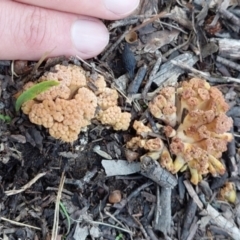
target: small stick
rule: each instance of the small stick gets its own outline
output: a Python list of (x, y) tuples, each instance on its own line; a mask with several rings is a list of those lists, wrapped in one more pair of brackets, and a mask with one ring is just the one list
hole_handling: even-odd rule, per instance
[(187, 209), (186, 209), (184, 218), (183, 223), (182, 231), (181, 234), (181, 238), (182, 240), (186, 240), (189, 235), (190, 231), (190, 227), (194, 219), (197, 209), (197, 204), (193, 201), (195, 200), (191, 199), (190, 200), (187, 205)]
[(149, 90), (154, 79), (156, 74), (159, 69), (160, 66), (162, 62), (162, 56), (160, 56), (157, 60), (149, 76), (149, 79), (144, 88), (142, 93), (143, 99), (146, 99), (146, 96)]
[(195, 217), (192, 224), (191, 224), (189, 236), (188, 236), (187, 240), (193, 240), (196, 233), (198, 229), (199, 225), (197, 222), (197, 217)]
[(212, 77), (209, 72), (203, 72), (191, 67), (184, 63), (177, 62), (176, 60), (171, 60), (171, 63), (183, 69), (191, 72), (198, 76), (202, 77), (210, 81), (210, 82), (217, 83), (222, 83), (231, 82), (240, 83), (240, 79), (233, 78), (231, 77)]
[(181, 29), (181, 28), (171, 24), (164, 22), (160, 21), (158, 22), (162, 25), (165, 25), (174, 29), (178, 30), (183, 33), (185, 34), (189, 34), (187, 32)]
[(212, 219), (216, 225), (220, 227), (220, 228), (225, 230), (232, 238), (232, 239), (239, 240), (240, 240), (240, 229), (233, 223), (227, 219), (222, 216), (218, 211), (209, 204), (208, 204), (205, 211), (204, 212), (208, 215), (212, 217)]
[(203, 210), (204, 205), (203, 204), (199, 198), (197, 194), (193, 188), (192, 184), (187, 180), (186, 181), (185, 179), (184, 184), (189, 194), (193, 199), (200, 209)]
[(61, 195), (62, 193), (65, 180), (65, 176), (63, 171), (61, 177), (60, 181), (57, 195), (56, 199), (54, 215), (54, 220), (52, 229), (52, 233), (51, 240), (56, 240), (58, 235), (58, 231), (59, 217), (59, 213), (60, 209), (59, 208), (61, 197)]
[(145, 26), (148, 25), (148, 24), (153, 22), (159, 19), (160, 18), (166, 17), (172, 15), (165, 12), (160, 12), (160, 13), (151, 18), (145, 22), (144, 22), (141, 24), (137, 26), (130, 30), (130, 32), (132, 32), (136, 31)]
[(36, 176), (26, 184), (19, 189), (17, 190), (13, 189), (15, 190), (10, 190), (3, 192), (8, 196), (9, 196), (17, 194), (23, 192), (27, 189), (31, 187), (37, 180), (46, 175), (47, 172), (43, 173), (36, 174), (38, 175)]
[(114, 216), (109, 212), (105, 209), (104, 208), (104, 213), (111, 218), (120, 225), (121, 225), (121, 227), (125, 228), (125, 227), (119, 220), (114, 217), (116, 216)]
[(141, 231), (144, 236), (144, 239), (149, 240), (150, 240), (150, 239), (146, 231), (140, 221), (132, 215), (133, 218), (136, 223), (138, 224)]
[[(158, 189), (157, 194), (157, 198), (159, 198), (159, 200), (157, 200), (157, 204), (161, 204), (159, 205), (157, 205), (156, 208), (157, 208), (155, 212), (156, 213), (154, 221), (154, 229), (157, 230), (161, 231), (164, 235), (166, 238), (168, 233), (170, 233), (171, 223), (171, 188), (166, 188), (162, 187), (160, 192)], [(161, 212), (160, 210), (161, 208)]]
[(216, 61), (222, 64), (227, 66), (228, 67), (229, 67), (238, 71), (240, 71), (240, 65), (234, 62), (222, 57), (218, 56), (217, 55)]
[(158, 184), (160, 186), (167, 188), (174, 188), (177, 184), (177, 179), (169, 172), (161, 167), (159, 163), (151, 158), (147, 156), (144, 156), (141, 160), (141, 174), (152, 180)]
[(175, 48), (171, 49), (167, 52), (164, 54), (163, 53), (163, 57), (165, 57), (165, 58), (172, 54), (174, 52), (178, 50), (179, 49), (180, 49), (189, 43), (192, 38), (192, 34), (190, 34), (190, 35), (187, 41), (186, 41), (180, 45), (176, 46)]
[(149, 225), (145, 227), (145, 229), (151, 240), (164, 240), (162, 238), (158, 238), (153, 231), (152, 227)]
[(110, 46), (109, 49), (106, 50), (104, 55), (102, 56), (101, 61), (105, 61), (110, 54), (112, 54), (113, 50), (119, 45), (121, 41), (125, 38), (126, 34), (130, 33), (129, 32), (129, 30), (126, 31), (119, 37), (117, 41)]
[(134, 79), (130, 84), (127, 91), (129, 95), (135, 94), (137, 93), (139, 89), (142, 82), (143, 81), (147, 71), (147, 65), (145, 64), (140, 68), (139, 69)]
[(31, 225), (30, 225), (22, 223), (7, 219), (8, 218), (0, 217), (0, 221), (1, 220), (8, 222), (17, 226), (29, 227), (30, 228), (38, 230), (40, 230), (42, 229)]
[(121, 203), (122, 207), (121, 209), (117, 209), (112, 215), (116, 215), (120, 213), (120, 212), (132, 198), (138, 195), (140, 191), (152, 185), (153, 184), (150, 180), (149, 182), (147, 182), (139, 187), (129, 195), (125, 201), (124, 203), (123, 201), (122, 205)]
[(138, 22), (138, 18), (125, 18), (127, 19), (122, 19), (114, 22), (108, 25), (108, 30), (110, 31), (114, 29), (115, 28), (125, 26), (134, 24)]
[(218, 11), (219, 11), (219, 12), (223, 17), (231, 22), (237, 26), (240, 26), (240, 18), (239, 18), (229, 11), (221, 7), (220, 7)]

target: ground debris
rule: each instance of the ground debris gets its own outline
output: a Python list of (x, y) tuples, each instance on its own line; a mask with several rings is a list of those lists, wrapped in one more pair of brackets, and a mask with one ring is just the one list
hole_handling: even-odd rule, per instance
[[(104, 52), (96, 58), (84, 61), (78, 57), (60, 57), (45, 59), (45, 55), (38, 63), (31, 61), (0, 61), (0, 116), (11, 118), (9, 122), (0, 120), (0, 239), (10, 239), (49, 240), (54, 236), (58, 239), (74, 239), (78, 240), (103, 239), (118, 240), (163, 239), (231, 239), (238, 240), (240, 224), (240, 99), (240, 19), (239, 0), (211, 0), (175, 1), (141, 0), (139, 7), (132, 15), (125, 19), (105, 22), (110, 32), (110, 41)], [(218, 178), (203, 173), (203, 180), (194, 187), (188, 180), (191, 172), (185, 171), (173, 175), (159, 166), (157, 162), (149, 158), (138, 160), (144, 153), (143, 149), (127, 151), (126, 143), (136, 134), (132, 127), (134, 120), (139, 119), (150, 128), (154, 130), (150, 133), (143, 133), (149, 138), (161, 138), (168, 148), (169, 142), (162, 130), (163, 122), (155, 118), (148, 109), (149, 101), (164, 87), (170, 85), (177, 87), (180, 82), (191, 77), (203, 78), (222, 92), (230, 108), (227, 115), (233, 119), (233, 126), (231, 130), (234, 140), (227, 145), (227, 150), (220, 159), (226, 168), (226, 173)], [(49, 136), (48, 131), (40, 126), (32, 124), (22, 112), (16, 113), (14, 109), (15, 96), (29, 80), (35, 81), (58, 64), (66, 66), (72, 64), (85, 69), (90, 80), (89, 86), (92, 90), (98, 91), (94, 83), (99, 72), (105, 77), (107, 86), (118, 91), (118, 104), (121, 110), (131, 114), (131, 127), (124, 131), (115, 131), (95, 120), (78, 137), (74, 143), (64, 143)], [(236, 187), (236, 203), (229, 203), (220, 198), (219, 192), (229, 182)], [(122, 196), (115, 201), (109, 201), (109, 196), (117, 192)]]

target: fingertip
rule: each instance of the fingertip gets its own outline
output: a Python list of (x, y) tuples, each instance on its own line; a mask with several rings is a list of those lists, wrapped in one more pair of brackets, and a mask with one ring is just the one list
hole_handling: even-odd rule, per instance
[(84, 56), (84, 58), (89, 58), (97, 55), (105, 48), (109, 41), (109, 33), (107, 29), (104, 24), (100, 21), (95, 19), (79, 19), (73, 23), (71, 29), (71, 36), (72, 42), (78, 54)]
[(103, 2), (107, 10), (120, 17), (123, 17), (129, 15), (138, 7), (140, 0), (120, 0), (122, 1), (116, 0), (103, 0)]

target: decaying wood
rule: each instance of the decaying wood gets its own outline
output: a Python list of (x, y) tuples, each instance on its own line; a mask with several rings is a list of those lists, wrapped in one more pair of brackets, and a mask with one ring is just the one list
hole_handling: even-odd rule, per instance
[(169, 172), (161, 167), (156, 161), (146, 156), (147, 157), (142, 158), (141, 163), (141, 174), (152, 180), (158, 184), (160, 186), (166, 188), (171, 188), (175, 187), (177, 183), (177, 179)]
[(240, 83), (240, 79), (238, 79), (230, 77), (221, 77), (223, 76), (215, 77), (211, 76), (209, 72), (205, 72), (201, 71), (189, 66), (188, 64), (182, 62), (178, 62), (174, 60), (172, 60), (171, 63), (181, 68), (182, 69), (192, 72), (195, 75), (201, 78), (201, 77), (204, 78), (209, 81), (213, 83), (226, 83), (231, 82)]
[(197, 205), (192, 199), (188, 202), (187, 207), (185, 213), (185, 215), (183, 219), (183, 225), (181, 234), (181, 238), (182, 240), (186, 240), (189, 234), (191, 225), (194, 219), (197, 209)]
[(162, 56), (160, 56), (157, 60), (150, 74), (147, 82), (144, 87), (142, 94), (143, 98), (146, 99), (146, 95), (148, 92), (150, 88), (154, 78), (162, 62)]
[(147, 65), (143, 65), (138, 71), (133, 81), (129, 84), (128, 88), (127, 93), (131, 95), (137, 93), (139, 89), (142, 82), (143, 81), (147, 71)]
[(240, 41), (236, 39), (229, 39), (225, 38), (221, 39), (215, 38), (210, 40), (218, 43), (219, 51), (219, 55), (223, 57), (235, 59), (240, 59)]
[(130, 17), (128, 18), (123, 19), (119, 20), (118, 20), (108, 25), (108, 27), (109, 31), (110, 31), (115, 28), (125, 26), (134, 24), (138, 22), (140, 20), (136, 17)]
[(172, 191), (171, 188), (164, 188), (163, 186), (159, 192), (159, 188), (158, 187), (157, 194), (157, 201), (155, 213), (154, 222), (154, 229), (159, 231), (162, 232), (166, 237), (169, 233), (170, 235), (171, 221), (171, 195)]
[(211, 216), (212, 220), (215, 224), (221, 228), (226, 232), (235, 240), (240, 240), (240, 229), (233, 223), (227, 219), (222, 216), (218, 211), (209, 204), (208, 204), (206, 208), (205, 213)]
[(240, 71), (240, 65), (234, 62), (222, 57), (218, 56), (217, 55), (216, 61), (222, 64), (227, 66), (228, 67), (229, 67), (238, 71)]
[(199, 208), (202, 210), (204, 206), (200, 199), (199, 198), (192, 185), (190, 182), (191, 181), (186, 180), (185, 179), (184, 184), (189, 194), (193, 199)]
[[(210, 8), (214, 8), (215, 7), (221, 3), (221, 1), (217, 0), (209, 0), (208, 3)], [(202, 6), (202, 4), (206, 1), (204, 0), (195, 0), (193, 1), (195, 5), (196, 4)], [(230, 0), (229, 2), (229, 6), (233, 5), (237, 5), (239, 3), (238, 1), (240, 0)]]
[[(199, 208), (203, 210), (202, 212), (207, 215), (211, 217), (213, 222), (218, 226), (222, 228), (226, 232), (235, 240), (240, 240), (240, 229), (233, 223), (228, 220), (224, 217), (214, 208), (209, 204), (207, 203), (203, 204), (202, 202), (194, 190), (192, 186), (189, 181), (185, 180), (184, 183), (188, 191), (189, 195), (193, 198), (194, 202), (198, 205)], [(205, 207), (206, 205), (206, 209)]]
[[(175, 85), (177, 81), (179, 76), (185, 72), (184, 70), (180, 68), (176, 68), (176, 66), (170, 61), (168, 61), (161, 66), (160, 69), (155, 76), (154, 80), (153, 78), (153, 83), (154, 83), (158, 86), (164, 86), (162, 87), (169, 85)], [(187, 52), (178, 56), (173, 59), (174, 60), (177, 62), (179, 62), (183, 63), (188, 66), (192, 66), (197, 62), (198, 58), (191, 53), (189, 52)]]
[(225, 9), (220, 7), (219, 9), (219, 13), (227, 20), (231, 22), (237, 26), (238, 26), (238, 30), (239, 29), (240, 23), (240, 19), (232, 13), (229, 11)]
[(124, 160), (109, 160), (103, 159), (102, 161), (102, 165), (104, 168), (107, 176), (125, 175), (127, 175), (139, 172), (140, 170), (140, 164), (139, 162), (135, 162), (129, 163), (128, 161)]

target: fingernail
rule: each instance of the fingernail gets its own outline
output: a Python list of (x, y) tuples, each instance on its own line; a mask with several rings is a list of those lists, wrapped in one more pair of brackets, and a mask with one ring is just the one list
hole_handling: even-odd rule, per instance
[(139, 4), (139, 0), (104, 0), (105, 6), (107, 9), (115, 14), (120, 15), (127, 15), (134, 11), (138, 6)]
[(98, 21), (81, 19), (73, 23), (71, 30), (71, 33), (72, 41), (77, 50), (82, 53), (89, 55), (93, 55), (96, 54), (96, 55), (102, 51), (108, 43), (109, 39), (109, 34), (105, 26), (102, 22)]

